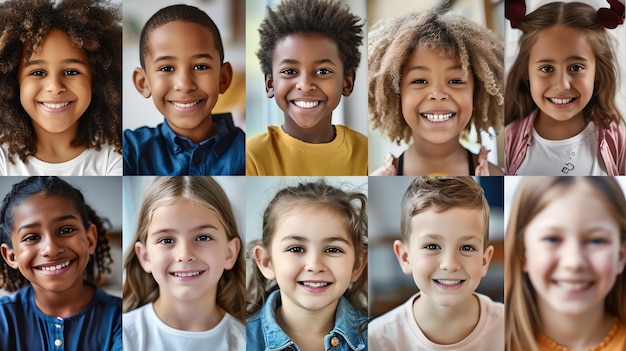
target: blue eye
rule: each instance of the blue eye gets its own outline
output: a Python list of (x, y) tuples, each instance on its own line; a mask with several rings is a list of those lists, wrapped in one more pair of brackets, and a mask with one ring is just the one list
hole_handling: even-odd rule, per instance
[(195, 239), (198, 241), (205, 241), (207, 242), (213, 240), (213, 238), (211, 236), (207, 235), (200, 235)]

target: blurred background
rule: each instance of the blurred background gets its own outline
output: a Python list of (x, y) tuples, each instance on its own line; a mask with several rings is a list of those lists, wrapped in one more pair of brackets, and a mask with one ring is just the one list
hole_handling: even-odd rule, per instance
[[(504, 0), (427, 0), (415, 1), (393, 0), (368, 0), (368, 26), (370, 27), (379, 20), (404, 14), (411, 11), (419, 11), (433, 8), (446, 9), (454, 13), (465, 17), (492, 30), (501, 38), (504, 38)], [(379, 131), (369, 131), (369, 169), (372, 171), (382, 166), (385, 154), (392, 153), (397, 157), (409, 147), (405, 144), (397, 145), (382, 136)], [(487, 133), (482, 132), (482, 141), (484, 146), (492, 151), (488, 154), (489, 161), (503, 168), (504, 164), (504, 143), (503, 132), (495, 138)], [(475, 133), (471, 140), (461, 141), (463, 145), (476, 154), (481, 147), (476, 142)], [(492, 135), (496, 134), (491, 130)]]
[[(245, 93), (245, 52), (246, 48), (244, 42), (245, 17), (244, 0), (187, 0), (185, 4), (195, 6), (206, 12), (216, 24), (220, 32), (224, 47), (225, 56), (224, 61), (231, 63), (233, 70), (233, 80), (227, 92), (219, 96), (217, 104), (212, 113), (232, 112), (235, 125), (239, 127), (245, 131), (245, 110), (246, 106)], [(181, 3), (181, 1), (169, 0), (153, 0), (149, 1), (135, 0), (123, 0), (123, 129), (135, 129), (142, 126), (154, 127), (163, 121), (164, 117), (156, 108), (152, 102), (152, 98), (146, 99), (136, 90), (132, 81), (132, 72), (136, 67), (140, 67), (139, 54), (139, 39), (142, 28), (147, 21), (155, 12), (164, 7)]]
[[(102, 219), (108, 221), (108, 236), (110, 243), (113, 262), (111, 266), (112, 274), (106, 278), (105, 285), (101, 287), (112, 295), (122, 297), (122, 177), (83, 177), (77, 176), (75, 177), (60, 177), (82, 192), (87, 204), (91, 206)], [(12, 185), (17, 183), (27, 177), (10, 177), (0, 177), (0, 195), (2, 200), (11, 189)], [(6, 291), (0, 290), (0, 296), (6, 294)]]
[[(245, 47), (246, 61), (246, 105), (253, 114), (252, 119), (246, 121), (246, 133), (247, 138), (266, 131), (266, 125), (282, 125), (284, 121), (283, 113), (276, 104), (274, 98), (270, 99), (266, 97), (264, 75), (261, 70), (260, 62), (256, 55), (260, 42), (258, 30), (262, 21), (267, 13), (266, 6), (274, 8), (281, 0), (246, 0), (246, 43)], [(360, 49), (361, 55), (361, 61), (356, 73), (355, 86), (352, 94), (348, 97), (342, 97), (340, 104), (334, 111), (332, 120), (333, 124), (343, 124), (367, 136), (368, 132), (367, 103), (367, 22), (367, 6), (365, 0), (340, 0), (340, 2), (349, 5), (349, 11), (363, 19), (364, 40)]]
[[(404, 193), (414, 177), (369, 177), (368, 215), (369, 223), (369, 306), (370, 317), (374, 317), (386, 312), (405, 302), (413, 295), (419, 291), (415, 284), (412, 275), (405, 275), (402, 271), (393, 250), (393, 242), (400, 238), (401, 202)], [(476, 291), (488, 296), (495, 301), (504, 302), (504, 238), (503, 177), (473, 177), (483, 188), (490, 207), (490, 223), (489, 230), (490, 244), (494, 246), (494, 252), (487, 275), (482, 279)]]

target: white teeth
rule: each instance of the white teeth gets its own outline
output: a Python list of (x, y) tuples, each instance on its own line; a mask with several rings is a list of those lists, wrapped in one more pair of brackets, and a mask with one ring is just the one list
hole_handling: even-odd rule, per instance
[(437, 280), (436, 279), (437, 283), (444, 285), (456, 285), (460, 283), (461, 283), (462, 280)]
[(302, 284), (306, 286), (307, 286), (315, 288), (319, 288), (324, 287), (330, 284), (326, 282), (315, 283), (313, 282), (303, 282)]
[(191, 103), (187, 103), (185, 104), (173, 101), (172, 102), (173, 105), (179, 108), (189, 108), (194, 106), (201, 102), (199, 100)]
[(70, 104), (70, 102), (58, 103), (52, 104), (54, 103), (48, 103), (42, 102), (43, 105), (48, 108), (53, 109), (59, 109), (66, 106)]
[(445, 114), (421, 114), (424, 116), (430, 121), (433, 122), (441, 122), (446, 121), (452, 117), (453, 115), (453, 113), (449, 113)]
[(555, 104), (560, 105), (569, 103), (575, 99), (573, 98), (560, 99), (556, 98), (549, 98), (550, 101)]
[(195, 271), (197, 272), (181, 273), (174, 273), (174, 276), (179, 277), (189, 277), (196, 276), (202, 273), (199, 271)]
[(305, 109), (313, 108), (319, 105), (319, 101), (306, 101), (294, 100), (294, 104), (301, 108), (307, 108)]
[(68, 266), (70, 264), (70, 260), (67, 261), (61, 264), (53, 266), (46, 266), (40, 267), (40, 270), (47, 271), (54, 271), (59, 270), (63, 268)]
[(558, 285), (563, 288), (567, 290), (581, 290), (585, 288), (590, 284), (588, 283), (575, 283), (563, 282), (559, 282)]

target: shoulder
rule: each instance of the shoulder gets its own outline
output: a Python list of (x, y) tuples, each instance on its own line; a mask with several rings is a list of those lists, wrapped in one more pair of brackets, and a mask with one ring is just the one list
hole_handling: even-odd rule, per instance
[(152, 302), (144, 305), (130, 311), (126, 312), (122, 314), (123, 324), (122, 323), (124, 334), (142, 328), (142, 326), (146, 325), (146, 321), (150, 319), (151, 315), (149, 312), (152, 307)]
[(504, 323), (504, 306), (501, 302), (497, 302), (492, 300), (487, 296), (479, 293), (474, 293), (479, 299), (481, 306), (481, 310), (485, 311), (485, 318), (489, 318), (498, 320), (498, 323)]
[(160, 124), (156, 127), (150, 127), (146, 126), (137, 128), (138, 129), (132, 130), (128, 129), (123, 131), (123, 141), (126, 142), (139, 141), (143, 141), (151, 139), (163, 135), (161, 128), (162, 124)]
[(351, 140), (360, 144), (364, 144), (367, 145), (368, 140), (366, 136), (344, 125), (335, 125), (335, 129), (336, 127), (338, 134), (341, 130), (345, 135), (346, 139)]
[(261, 149), (264, 150), (275, 140), (279, 138), (281, 133), (280, 126), (268, 126), (266, 132), (259, 133), (254, 135), (247, 139), (246, 144), (246, 151), (252, 151)]
[(227, 313), (226, 314), (224, 318), (224, 319), (227, 324), (228, 328), (230, 334), (234, 336), (244, 338), (246, 333), (246, 326), (240, 321), (235, 318), (231, 315)]
[(122, 311), (122, 299), (118, 297), (110, 295), (100, 288), (97, 288), (96, 293), (94, 300), (94, 305), (97, 309), (96, 313), (103, 318), (106, 316), (111, 319), (121, 319)]
[(395, 329), (399, 326), (403, 326), (407, 324), (409, 318), (412, 314), (412, 305), (417, 295), (413, 295), (406, 301), (400, 305), (372, 320), (368, 326), (368, 332), (372, 335), (377, 335), (380, 337), (387, 331), (391, 329)]

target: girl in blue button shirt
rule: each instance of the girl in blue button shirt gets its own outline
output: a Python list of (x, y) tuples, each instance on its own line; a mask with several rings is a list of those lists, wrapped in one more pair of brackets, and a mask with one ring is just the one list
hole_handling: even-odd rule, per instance
[(3, 259), (0, 263), (0, 287), (10, 292), (18, 290), (16, 294), (0, 298), (0, 350), (122, 350), (121, 329), (121, 299), (107, 294), (95, 285), (102, 280), (103, 274), (110, 273), (111, 257), (110, 248), (102, 220), (96, 214), (85, 202), (81, 192), (63, 180), (56, 177), (32, 177), (15, 184), (4, 199), (0, 208), (0, 246)]
[(367, 350), (367, 344), (367, 231), (366, 196), (358, 192), (343, 191), (321, 179), (313, 182), (302, 183), (280, 190), (271, 201), (263, 216), (262, 239), (250, 243), (248, 255), (253, 260), (247, 289), (247, 350), (315, 349), (320, 350)]

